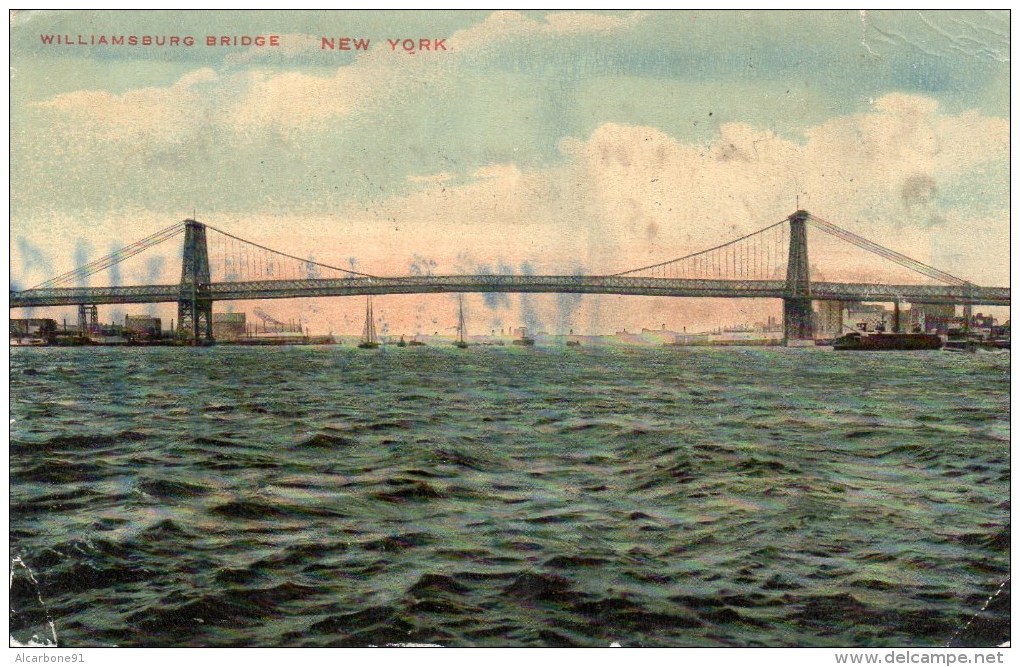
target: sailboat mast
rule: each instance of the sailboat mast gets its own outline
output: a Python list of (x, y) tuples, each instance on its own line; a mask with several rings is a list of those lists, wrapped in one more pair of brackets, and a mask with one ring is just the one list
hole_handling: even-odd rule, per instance
[(369, 342), (375, 343), (377, 339), (374, 321), (374, 314), (373, 310), (371, 297), (369, 297), (368, 306), (368, 315), (369, 337)]
[(370, 297), (367, 298), (366, 305), (366, 315), (365, 324), (363, 329), (362, 342), (368, 342), (369, 338), (370, 308)]
[(372, 297), (369, 295), (366, 302), (366, 318), (363, 333), (363, 342), (370, 343), (375, 343), (377, 340), (374, 323), (374, 319), (372, 303)]
[(465, 329), (466, 329), (464, 317), (463, 304), (463, 295), (459, 295), (459, 311), (458, 334), (458, 339), (461, 343), (465, 341)]

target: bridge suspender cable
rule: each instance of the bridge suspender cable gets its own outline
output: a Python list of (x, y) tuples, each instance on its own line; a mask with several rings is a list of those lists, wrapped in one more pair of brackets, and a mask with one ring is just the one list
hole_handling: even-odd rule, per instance
[[(934, 280), (958, 287), (971, 286), (970, 282), (889, 249), (831, 223), (809, 214), (806, 220), (817, 229)], [(777, 223), (723, 244), (674, 259), (613, 274), (610, 277), (624, 276), (660, 268), (690, 259), (703, 264), (704, 256), (715, 251), (728, 247), (787, 223), (788, 218)], [(734, 274), (745, 276), (751, 267), (746, 266), (746, 248), (735, 249), (730, 259)], [(708, 257), (710, 268), (718, 268), (713, 262), (719, 263), (719, 256)], [(700, 267), (697, 263), (693, 268), (696, 273)], [(773, 257), (769, 255), (769, 265)], [(738, 251), (741, 256), (738, 261)]]
[(62, 283), (66, 283), (75, 279), (81, 280), (121, 262), (150, 248), (178, 235), (184, 231), (184, 223), (176, 223), (136, 242), (101, 258), (35, 286), (29, 289), (40, 289), (54, 287)]
[[(185, 223), (179, 222), (158, 231), (108, 255), (34, 286), (28, 289), (44, 289), (57, 287), (73, 281), (80, 281), (179, 235), (185, 231)], [(206, 227), (234, 240), (309, 266), (316, 266), (350, 275), (372, 278), (377, 276), (299, 258), (246, 240), (206, 224)]]
[(654, 269), (709, 253), (732, 245), (749, 238), (762, 233), (786, 223), (788, 219), (784, 219), (774, 224), (732, 240), (726, 243), (681, 257), (654, 264), (613, 274), (609, 274), (610, 277), (618, 276), (622, 276), (643, 271)]
[(268, 252), (294, 260), (303, 264), (316, 266), (353, 275), (370, 278), (375, 278), (378, 276), (332, 266), (297, 257), (254, 243), (218, 229), (206, 224), (207, 228), (232, 239), (252, 246)]
[(918, 273), (938, 281), (957, 286), (965, 286), (970, 284), (969, 282), (889, 249), (831, 223), (809, 214), (808, 221), (814, 226), (822, 231)]

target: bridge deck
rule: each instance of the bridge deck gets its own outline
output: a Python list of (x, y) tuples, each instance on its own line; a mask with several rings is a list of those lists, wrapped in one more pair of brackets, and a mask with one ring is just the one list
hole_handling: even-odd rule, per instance
[[(473, 293), (493, 292), (516, 293), (583, 293), (651, 296), (735, 298), (784, 298), (787, 294), (785, 281), (752, 281), (649, 278), (625, 276), (544, 276), (466, 275), (460, 276), (386, 277), (356, 277), (337, 279), (284, 280), (209, 284), (208, 293), (213, 301), (246, 300), (340, 296), (458, 292)], [(810, 287), (813, 300), (892, 301), (939, 304), (1010, 305), (1010, 287), (891, 285), (859, 283), (813, 282)], [(36, 289), (10, 293), (10, 308), (76, 305), (176, 302), (183, 296), (187, 298), (180, 285), (147, 285), (138, 286)]]

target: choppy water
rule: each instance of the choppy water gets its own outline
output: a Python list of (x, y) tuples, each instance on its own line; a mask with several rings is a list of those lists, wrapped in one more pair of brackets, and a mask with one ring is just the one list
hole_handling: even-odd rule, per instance
[(774, 349), (645, 349), (393, 348), (367, 352), (347, 347), (172, 349), (54, 348), (11, 351), (11, 629), (17, 641), (57, 639), (62, 646), (357, 646), (417, 642), (454, 646), (636, 645), (655, 646), (916, 646), (1000, 643), (1008, 638), (1008, 584), (989, 602), (1009, 573), (1009, 354), (867, 353)]

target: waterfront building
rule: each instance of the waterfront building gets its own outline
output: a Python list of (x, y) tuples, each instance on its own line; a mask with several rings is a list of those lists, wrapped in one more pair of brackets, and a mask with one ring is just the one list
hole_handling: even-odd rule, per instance
[(237, 340), (246, 337), (247, 333), (246, 324), (246, 317), (245, 313), (224, 313), (213, 313), (212, 324), (213, 334), (213, 338), (220, 341)]
[(29, 318), (25, 319), (10, 319), (10, 336), (11, 340), (20, 342), (26, 339), (50, 340), (56, 336), (57, 328), (57, 324), (55, 320), (46, 318)]
[(144, 338), (158, 338), (162, 337), (162, 323), (160, 318), (140, 315), (125, 315), (124, 331), (125, 335)]

